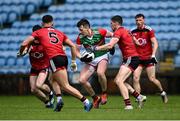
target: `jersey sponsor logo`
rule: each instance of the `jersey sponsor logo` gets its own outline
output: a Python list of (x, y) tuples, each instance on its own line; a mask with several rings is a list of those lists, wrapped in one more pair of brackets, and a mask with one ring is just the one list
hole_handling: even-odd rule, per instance
[(146, 39), (142, 38), (138, 38), (137, 41), (139, 42), (140, 46), (142, 46), (146, 45), (147, 42)]
[(36, 53), (31, 53), (31, 56), (38, 59), (43, 57), (45, 55), (43, 53), (35, 52)]

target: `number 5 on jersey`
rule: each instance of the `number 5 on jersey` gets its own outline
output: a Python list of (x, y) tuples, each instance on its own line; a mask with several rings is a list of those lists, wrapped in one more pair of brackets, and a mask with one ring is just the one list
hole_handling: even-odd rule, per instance
[(55, 44), (59, 42), (59, 40), (56, 33), (54, 32), (49, 32), (49, 36), (50, 40), (51, 43)]

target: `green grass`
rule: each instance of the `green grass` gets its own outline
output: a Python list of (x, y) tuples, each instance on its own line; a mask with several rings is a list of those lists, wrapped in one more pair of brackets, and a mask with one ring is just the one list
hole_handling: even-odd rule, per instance
[(152, 119), (160, 120), (169, 119), (167, 120), (174, 119), (180, 119), (180, 96), (169, 96), (169, 101), (167, 104), (163, 104), (161, 100), (160, 96), (147, 96), (147, 100), (143, 109), (138, 109), (133, 97), (131, 97), (131, 101), (133, 104), (134, 108), (133, 110), (129, 110), (127, 111), (122, 108), (124, 108), (124, 104), (122, 100), (122, 97), (118, 96), (109, 96), (107, 105), (103, 105), (98, 109), (93, 109), (89, 112), (85, 112), (83, 109), (83, 106), (81, 102), (75, 98), (71, 96), (63, 96), (63, 99), (65, 104), (61, 112), (55, 112), (54, 113), (52, 109), (46, 109), (42, 103), (35, 97), (33, 96), (0, 96), (0, 119), (3, 120), (7, 119), (10, 120), (33, 120), (31, 119), (40, 120), (46, 119), (57, 120), (61, 120), (65, 119), (74, 120), (95, 120), (93, 119), (100, 120), (123, 120), (127, 119), (132, 120), (138, 119), (149, 120), (154, 120)]

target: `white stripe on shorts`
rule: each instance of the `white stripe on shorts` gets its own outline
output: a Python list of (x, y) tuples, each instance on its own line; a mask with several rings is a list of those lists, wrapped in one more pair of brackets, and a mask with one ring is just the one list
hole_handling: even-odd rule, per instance
[(131, 62), (131, 57), (128, 57), (128, 58), (125, 64), (124, 65), (128, 67)]
[(51, 58), (50, 63), (53, 73), (54, 72), (56, 71), (56, 67), (52, 59)]

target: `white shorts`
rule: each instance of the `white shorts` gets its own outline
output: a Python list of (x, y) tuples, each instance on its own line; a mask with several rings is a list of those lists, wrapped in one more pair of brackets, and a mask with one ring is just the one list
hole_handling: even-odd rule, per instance
[(109, 59), (109, 58), (108, 54), (105, 54), (96, 58), (92, 61), (89, 63), (88, 64), (92, 66), (96, 67), (100, 61), (104, 60), (108, 61)]

